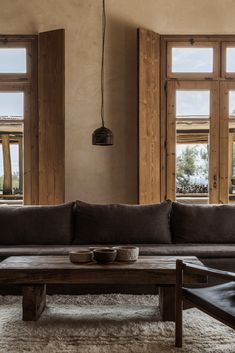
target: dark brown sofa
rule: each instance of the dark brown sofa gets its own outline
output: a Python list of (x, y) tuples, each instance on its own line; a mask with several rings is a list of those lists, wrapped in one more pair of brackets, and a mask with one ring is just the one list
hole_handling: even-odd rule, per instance
[[(148, 205), (97, 205), (84, 203), (79, 201), (56, 206), (32, 206), (16, 207), (0, 206), (0, 259), (15, 255), (19, 256), (28, 255), (60, 255), (68, 254), (70, 250), (96, 245), (136, 244), (140, 249), (140, 255), (195, 255), (207, 266), (235, 272), (235, 206), (229, 205), (184, 205), (167, 200), (160, 204)], [(80, 287), (82, 292), (87, 291), (94, 292), (94, 287)], [(124, 292), (129, 290), (124, 287)], [(108, 291), (107, 286), (103, 290)]]

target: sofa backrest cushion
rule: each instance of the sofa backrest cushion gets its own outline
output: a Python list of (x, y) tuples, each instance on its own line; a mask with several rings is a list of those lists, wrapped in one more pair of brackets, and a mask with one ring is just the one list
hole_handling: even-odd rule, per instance
[(74, 203), (71, 202), (66, 204), (53, 206), (0, 206), (0, 245), (36, 245), (43, 244), (41, 245), (71, 244), (73, 233), (73, 223), (72, 225), (73, 207)]
[(171, 224), (172, 238), (174, 243), (222, 243), (226, 244), (235, 243), (235, 206), (231, 205), (189, 205), (173, 202), (171, 217)]
[(75, 244), (118, 244), (165, 243), (171, 243), (170, 224), (171, 201), (165, 201), (160, 204), (144, 205), (132, 205), (116, 204), (104, 205), (88, 204), (77, 200), (75, 210)]

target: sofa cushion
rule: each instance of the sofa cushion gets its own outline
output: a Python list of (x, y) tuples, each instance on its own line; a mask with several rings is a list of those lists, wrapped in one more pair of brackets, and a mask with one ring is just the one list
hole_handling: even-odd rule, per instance
[(31, 244), (35, 245), (40, 244), (70, 244), (72, 240), (73, 234), (72, 215), (74, 202), (61, 205), (53, 206), (0, 206), (0, 245), (22, 245)]
[(127, 205), (121, 204), (101, 205), (89, 204), (77, 200), (75, 210), (75, 244), (111, 244), (154, 243), (171, 243), (170, 222), (169, 218), (171, 209), (171, 201), (165, 201), (160, 204), (144, 205)]
[(172, 206), (171, 223), (173, 242), (178, 243), (224, 243), (230, 244), (235, 243), (235, 206), (231, 205), (187, 205), (174, 202)]

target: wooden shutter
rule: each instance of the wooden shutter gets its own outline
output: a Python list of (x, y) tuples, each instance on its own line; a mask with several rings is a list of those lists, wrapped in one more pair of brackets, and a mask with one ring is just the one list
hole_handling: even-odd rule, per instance
[(160, 124), (160, 35), (151, 31), (143, 29), (138, 29), (139, 67), (139, 203), (143, 204), (150, 203), (160, 202)]
[(39, 34), (39, 46), (38, 50), (39, 54), (38, 67), (38, 84), (39, 118), (39, 204), (58, 204), (64, 202), (65, 184), (65, 112), (64, 83), (65, 79), (64, 66), (64, 50), (65, 42), (63, 29), (45, 32)]

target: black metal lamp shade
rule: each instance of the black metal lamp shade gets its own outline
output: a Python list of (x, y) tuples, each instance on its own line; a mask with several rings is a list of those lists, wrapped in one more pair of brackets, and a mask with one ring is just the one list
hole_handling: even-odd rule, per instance
[(103, 126), (94, 131), (92, 135), (92, 144), (94, 145), (105, 146), (109, 146), (113, 145), (113, 134), (111, 130)]

